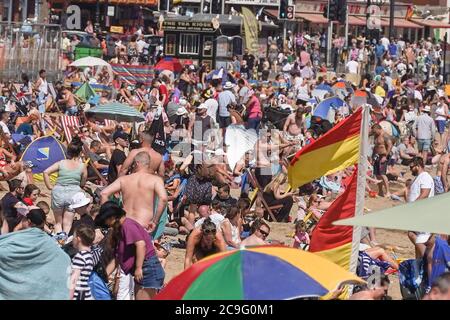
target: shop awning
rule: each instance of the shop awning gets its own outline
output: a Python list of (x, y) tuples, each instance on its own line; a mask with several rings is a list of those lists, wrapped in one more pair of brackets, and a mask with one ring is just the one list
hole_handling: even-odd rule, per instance
[(364, 17), (354, 16), (349, 15), (348, 17), (349, 21), (348, 20), (349, 25), (362, 26), (366, 26), (366, 21)]
[[(157, 0), (110, 0), (107, 2), (111, 5), (129, 5), (129, 4), (154, 6), (158, 4)], [(74, 0), (71, 2), (78, 3), (95, 3), (98, 1), (96, 0)], [(106, 0), (99, 0), (100, 4), (106, 2)]]
[(441, 21), (435, 20), (417, 19), (411, 19), (411, 21), (422, 26), (433, 28), (450, 28), (450, 24)]
[(319, 24), (328, 24), (328, 19), (324, 17), (320, 14), (300, 13), (296, 13), (296, 16), (295, 14), (296, 19), (303, 19), (312, 23)]
[[(410, 21), (403, 18), (394, 18), (394, 27), (399, 28), (412, 28), (419, 29), (424, 27), (416, 23)], [(386, 18), (381, 19), (387, 23), (387, 26), (389, 26), (389, 20), (390, 19)]]

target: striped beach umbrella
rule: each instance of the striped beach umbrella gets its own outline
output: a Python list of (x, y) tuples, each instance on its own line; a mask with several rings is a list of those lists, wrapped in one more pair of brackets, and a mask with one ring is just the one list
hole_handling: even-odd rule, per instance
[(283, 246), (258, 246), (216, 254), (198, 262), (170, 281), (167, 285), (155, 298), (161, 300), (281, 300), (308, 297), (320, 297), (337, 288), (341, 283), (362, 283), (361, 279), (333, 263), (317, 255), (297, 249)]
[(114, 120), (120, 122), (139, 122), (145, 120), (144, 116), (134, 108), (122, 103), (116, 102), (112, 102), (106, 104), (97, 106), (86, 111), (87, 114), (93, 114), (97, 119), (102, 120), (108, 119), (109, 120)]

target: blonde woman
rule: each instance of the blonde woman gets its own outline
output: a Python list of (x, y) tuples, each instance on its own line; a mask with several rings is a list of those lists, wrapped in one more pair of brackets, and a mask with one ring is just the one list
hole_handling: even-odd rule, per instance
[(281, 172), (268, 184), (264, 190), (263, 196), (265, 201), (267, 202), (268, 206), (283, 205), (283, 207), (274, 213), (278, 222), (288, 222), (289, 215), (293, 204), (293, 192), (282, 192), (282, 186), (286, 184), (287, 180), (287, 176), (285, 173)]

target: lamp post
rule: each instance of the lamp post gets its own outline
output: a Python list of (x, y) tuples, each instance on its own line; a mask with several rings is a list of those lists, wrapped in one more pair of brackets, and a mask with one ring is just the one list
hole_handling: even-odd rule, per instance
[(447, 77), (448, 79), (446, 72), (446, 66), (447, 62), (446, 60), (448, 41), (448, 33), (446, 32), (444, 36), (444, 54), (443, 61), (444, 59), (443, 68), (443, 80), (444, 84), (447, 84)]
[(395, 4), (395, 0), (390, 0), (390, 11), (389, 28), (389, 38), (393, 38), (394, 36), (394, 18)]

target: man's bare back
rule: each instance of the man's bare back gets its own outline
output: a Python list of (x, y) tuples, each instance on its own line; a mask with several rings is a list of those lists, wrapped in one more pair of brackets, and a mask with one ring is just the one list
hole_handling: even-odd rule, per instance
[(266, 242), (255, 235), (253, 234), (245, 239), (241, 242), (241, 246), (249, 246), (262, 245), (266, 245)]
[(148, 228), (149, 225), (154, 217), (154, 202), (155, 198), (161, 191), (161, 187), (165, 193), (163, 180), (158, 176), (144, 172), (138, 172), (130, 175), (124, 176), (118, 179), (122, 193), (123, 206), (127, 216), (139, 222), (144, 228)]

